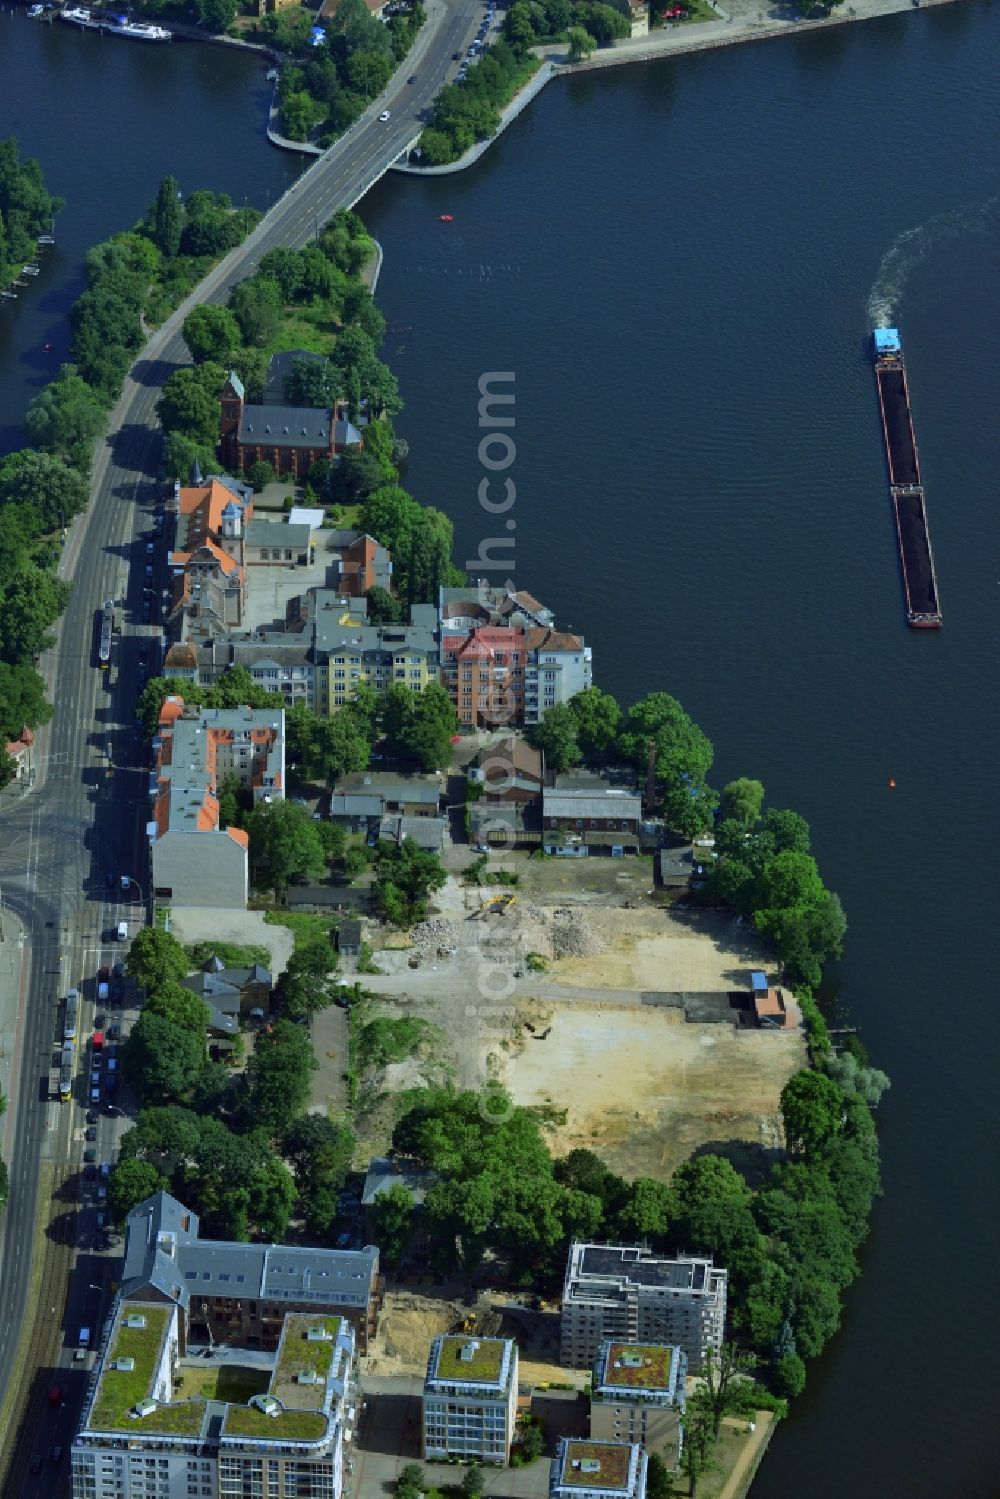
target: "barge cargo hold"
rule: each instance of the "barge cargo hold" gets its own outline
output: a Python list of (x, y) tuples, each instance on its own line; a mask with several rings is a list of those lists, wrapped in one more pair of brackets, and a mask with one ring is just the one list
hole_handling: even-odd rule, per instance
[(925, 500), (913, 427), (905, 364), (898, 329), (877, 327), (874, 331), (875, 374), (879, 397), (890, 485), (904, 586), (908, 624), (914, 628), (938, 628), (942, 623), (936, 576), (928, 529)]

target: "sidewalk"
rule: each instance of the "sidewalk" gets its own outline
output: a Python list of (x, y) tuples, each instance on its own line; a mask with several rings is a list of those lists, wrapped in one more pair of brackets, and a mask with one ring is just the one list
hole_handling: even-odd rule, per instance
[(22, 1027), (27, 993), (28, 954), (22, 927), (8, 906), (0, 906), (0, 1092), (7, 1100), (6, 1112), (0, 1120), (0, 1156), (9, 1163), (15, 1128)]

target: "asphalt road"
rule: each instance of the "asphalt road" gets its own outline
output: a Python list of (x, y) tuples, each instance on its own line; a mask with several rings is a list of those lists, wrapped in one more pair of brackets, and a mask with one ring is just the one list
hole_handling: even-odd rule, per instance
[[(95, 465), (91, 508), (72, 527), (59, 571), (74, 584), (71, 600), (43, 666), (56, 712), (51, 725), (38, 736), (35, 786), (0, 815), (0, 897), (24, 928), (29, 963), (27, 997), (20, 1033), (20, 1066), (9, 1089), (14, 1128), (8, 1204), (0, 1219), (0, 1392), (9, 1389), (29, 1295), (41, 1161), (82, 1162), (85, 1098), (82, 1065), (78, 1097), (64, 1107), (48, 1099), (51, 1062), (61, 1037), (58, 1001), (73, 984), (83, 990), (82, 1039), (92, 1030), (97, 968), (121, 955), (103, 939), (124, 913), (136, 924), (148, 895), (144, 838), (148, 767), (132, 714), (144, 650), (152, 671), (159, 659), (155, 625), (142, 624), (145, 543), (162, 489), (152, 478), (160, 458), (154, 406), (166, 377), (188, 358), (179, 332), (185, 316), (198, 301), (223, 301), (232, 285), (252, 273), (261, 255), (274, 246), (303, 246), (336, 210), (354, 205), (420, 133), (421, 117), (475, 34), (485, 7), (470, 0), (432, 0), (427, 26), (390, 86), (340, 142), (311, 164), (244, 243), (219, 264), (195, 294), (156, 332), (131, 371)], [(125, 600), (123, 632), (108, 673), (95, 669), (96, 613), (108, 596)], [(63, 1362), (69, 1363), (83, 1306), (95, 1319), (95, 1258), (87, 1258), (89, 1286), (73, 1286), (66, 1321)], [(44, 1426), (18, 1436), (39, 1451), (70, 1439), (76, 1412), (48, 1412)], [(81, 1192), (76, 1241), (85, 1249), (93, 1248), (93, 1207)], [(98, 1157), (110, 1156), (124, 1122), (104, 1116), (99, 1124)], [(25, 1484), (25, 1493), (53, 1487), (51, 1468)], [(106, 879), (125, 873), (135, 882), (127, 892), (107, 888)], [(377, 118), (388, 107), (389, 122)]]

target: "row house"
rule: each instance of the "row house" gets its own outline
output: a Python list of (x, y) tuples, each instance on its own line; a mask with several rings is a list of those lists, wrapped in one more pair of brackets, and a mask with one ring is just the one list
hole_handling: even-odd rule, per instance
[(154, 743), (156, 765), (150, 777), (151, 815), (146, 827), (150, 845), (151, 881), (155, 897), (182, 906), (246, 909), (249, 890), (247, 834), (241, 829), (221, 825), (219, 790), (227, 776), (233, 775), (252, 792), (254, 802), (280, 800), (284, 795), (284, 712), (280, 709), (249, 709), (187, 708), (182, 697), (170, 696), (162, 704), (158, 736)]

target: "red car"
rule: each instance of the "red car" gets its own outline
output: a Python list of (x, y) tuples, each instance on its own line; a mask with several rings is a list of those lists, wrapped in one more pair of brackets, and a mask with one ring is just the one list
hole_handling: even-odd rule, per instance
[(52, 1407), (59, 1407), (62, 1401), (62, 1394), (61, 1387), (56, 1385), (51, 1387), (48, 1396), (48, 1404)]

